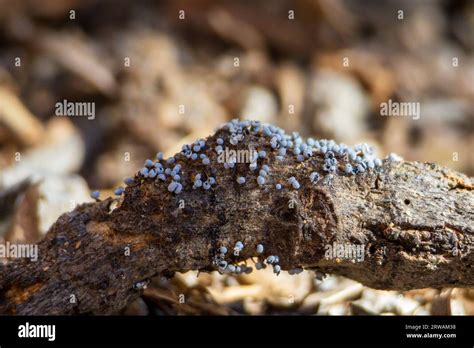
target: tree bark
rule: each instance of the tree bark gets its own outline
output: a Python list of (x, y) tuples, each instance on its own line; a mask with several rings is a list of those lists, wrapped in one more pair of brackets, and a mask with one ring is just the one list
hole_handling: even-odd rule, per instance
[[(192, 161), (179, 154), (175, 157), (182, 166), (183, 193), (177, 195), (167, 191), (167, 184), (137, 176), (133, 185), (127, 187), (124, 197), (118, 202), (110, 198), (100, 202), (84, 204), (59, 218), (39, 244), (39, 259), (36, 263), (22, 259), (13, 260), (0, 268), (0, 314), (107, 314), (116, 312), (141, 294), (139, 283), (158, 275), (171, 277), (176, 272), (217, 270), (212, 260), (221, 245), (231, 250), (237, 241), (243, 241), (244, 248), (237, 257), (228, 252), (226, 260), (235, 264), (256, 256), (256, 245), (261, 243), (266, 247), (262, 256), (278, 255), (282, 271), (297, 267), (342, 275), (378, 289), (405, 290), (419, 288), (474, 287), (474, 212), (473, 181), (464, 175), (430, 163), (384, 161), (381, 168), (356, 175), (337, 174), (329, 183), (322, 179), (316, 184), (310, 182), (309, 175), (315, 168), (320, 168), (323, 159), (316, 156), (310, 161), (299, 163), (288, 157), (282, 162), (268, 162), (271, 168), (267, 185), (259, 186), (246, 165), (238, 165), (233, 169), (226, 169), (216, 161), (216, 155), (210, 155), (213, 164), (205, 168), (197, 161)], [(327, 256), (328, 246), (364, 245), (364, 260)], [(215, 176), (218, 184), (207, 191), (190, 187), (192, 174), (197, 172)], [(256, 135), (248, 135), (240, 147), (266, 148), (265, 140)], [(285, 183), (290, 176), (295, 176), (301, 184), (300, 190), (288, 188), (277, 190), (273, 187), (276, 182)], [(241, 175), (247, 175), (247, 184), (239, 185), (235, 179)], [(218, 134), (207, 139), (208, 144), (214, 144)]]

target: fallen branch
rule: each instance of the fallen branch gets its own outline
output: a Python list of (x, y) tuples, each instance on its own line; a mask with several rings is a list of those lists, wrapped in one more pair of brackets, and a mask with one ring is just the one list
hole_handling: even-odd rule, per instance
[[(320, 173), (325, 157), (319, 153), (304, 161), (297, 161), (292, 154), (281, 161), (274, 160), (276, 150), (271, 147), (262, 132), (244, 132), (243, 140), (232, 148), (265, 150), (268, 154), (257, 162), (269, 164), (270, 170), (265, 184), (260, 185), (247, 164), (236, 164), (232, 170), (218, 162), (214, 150), (218, 136), (228, 143), (229, 133), (223, 128), (206, 140), (206, 151), (211, 163), (207, 166), (180, 153), (174, 157), (181, 166), (182, 193), (169, 193), (167, 182), (136, 175), (119, 201), (109, 198), (100, 202), (84, 204), (69, 213), (62, 215), (39, 244), (39, 261), (33, 262), (19, 258), (3, 266), (0, 272), (0, 314), (99, 314), (116, 312), (138, 296), (147, 280), (158, 275), (171, 277), (176, 272), (216, 270), (216, 256), (221, 245), (231, 250), (238, 240), (245, 246), (236, 256), (229, 250), (225, 257), (226, 262), (235, 265), (252, 257), (278, 255), (281, 270), (301, 268), (346, 276), (374, 288), (405, 290), (428, 287), (474, 287), (474, 213), (473, 184), (467, 176), (433, 164), (384, 160), (380, 167), (354, 175), (344, 174), (339, 167), (336, 174), (325, 174), (316, 184), (310, 181), (310, 174), (316, 170)], [(337, 246), (362, 245), (364, 250), (363, 258), (328, 257), (328, 246)], [(191, 187), (197, 173), (216, 178), (216, 184), (207, 190)], [(292, 188), (286, 181), (294, 175), (302, 186), (298, 189)], [(257, 255), (256, 248), (259, 243), (264, 246), (263, 255)], [(239, 184), (236, 179), (241, 176), (248, 178), (246, 184)], [(283, 190), (274, 189), (277, 182), (284, 183)]]

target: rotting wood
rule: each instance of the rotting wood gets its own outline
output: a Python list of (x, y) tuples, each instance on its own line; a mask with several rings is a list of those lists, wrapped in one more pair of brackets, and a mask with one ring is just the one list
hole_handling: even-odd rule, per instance
[[(118, 207), (112, 209), (113, 199), (80, 205), (73, 211), (61, 216), (39, 244), (39, 260), (35, 262), (18, 259), (0, 267), (0, 314), (114, 314), (140, 295), (141, 291), (134, 285), (158, 275), (170, 277), (176, 272), (217, 270), (212, 258), (220, 246), (232, 247), (238, 240), (246, 245), (238, 256), (228, 256), (231, 262), (240, 262), (256, 256), (256, 245), (261, 243), (266, 247), (263, 256), (279, 255), (282, 271), (297, 267), (345, 276), (377, 289), (406, 290), (418, 288), (474, 287), (474, 229), (474, 200), (472, 180), (464, 175), (430, 163), (383, 161), (382, 168), (357, 175), (335, 175), (330, 185), (311, 184), (308, 178), (315, 165), (316, 161), (299, 163), (286, 159), (272, 167), (272, 175), (283, 182), (292, 175), (297, 175), (301, 184), (300, 190), (286, 189), (277, 192), (272, 185), (259, 186), (254, 178), (240, 186), (235, 180), (243, 171), (224, 169), (222, 165), (209, 165), (208, 174), (217, 177), (217, 185), (208, 191), (185, 189), (178, 195), (168, 192), (165, 185), (136, 176), (135, 184), (128, 187)], [(364, 259), (359, 262), (342, 258), (325, 258), (325, 247), (333, 243), (365, 245)], [(183, 164), (182, 182), (189, 182), (199, 163), (177, 156), (178, 162)], [(237, 148), (262, 147), (262, 137), (250, 134)], [(206, 142), (215, 145), (219, 131)]]

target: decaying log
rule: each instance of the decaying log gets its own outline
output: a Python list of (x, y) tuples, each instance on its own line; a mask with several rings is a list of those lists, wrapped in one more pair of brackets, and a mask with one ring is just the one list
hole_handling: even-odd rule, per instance
[[(380, 168), (355, 175), (338, 174), (329, 182), (310, 183), (309, 175), (319, 163), (317, 159), (300, 163), (290, 158), (271, 164), (271, 183), (259, 186), (255, 177), (249, 177), (245, 186), (236, 182), (237, 176), (249, 174), (248, 166), (237, 165), (233, 170), (226, 169), (212, 157), (212, 163), (204, 171), (199, 161), (192, 161), (179, 154), (175, 158), (183, 166), (181, 178), (183, 183), (192, 182), (192, 173), (201, 172), (216, 177), (218, 183), (209, 190), (192, 189), (188, 184), (180, 194), (168, 193), (167, 184), (135, 176), (135, 183), (129, 186), (119, 202), (111, 198), (99, 202), (84, 204), (59, 218), (39, 244), (39, 261), (33, 262), (23, 259), (13, 260), (0, 268), (0, 314), (104, 314), (116, 312), (139, 295), (143, 282), (158, 275), (170, 277), (176, 272), (185, 272), (191, 270), (216, 271), (213, 261), (217, 249), (222, 246), (232, 249), (237, 241), (243, 241), (244, 247), (238, 256), (228, 253), (227, 261), (235, 264), (256, 256), (256, 247), (260, 242), (265, 248), (263, 256), (279, 255), (281, 270), (288, 270), (298, 267), (346, 276), (374, 288), (404, 290), (428, 287), (474, 287), (474, 199), (472, 179), (436, 164), (384, 160)], [(363, 260), (326, 257), (327, 245), (365, 245)], [(235, 148), (261, 147), (267, 146), (262, 136), (250, 134)], [(291, 176), (297, 176), (302, 188), (275, 190), (274, 182), (285, 182)], [(206, 140), (212, 149), (222, 132), (218, 131)]]

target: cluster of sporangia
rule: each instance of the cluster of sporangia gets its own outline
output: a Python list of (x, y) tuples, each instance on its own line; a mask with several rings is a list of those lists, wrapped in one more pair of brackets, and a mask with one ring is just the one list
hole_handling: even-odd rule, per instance
[[(183, 145), (181, 153), (164, 160), (163, 153), (158, 153), (155, 161), (147, 159), (135, 178), (128, 177), (123, 182), (128, 186), (133, 185), (136, 180), (149, 179), (162, 182), (170, 193), (177, 195), (184, 190), (211, 190), (213, 186), (218, 185), (219, 179), (215, 177), (198, 173), (186, 173), (190, 179), (186, 185), (182, 178), (182, 165), (178, 161), (184, 164), (188, 161), (200, 161), (204, 172), (207, 166), (214, 165), (221, 165), (227, 170), (233, 170), (238, 165), (248, 166), (247, 176), (237, 176), (236, 181), (239, 185), (244, 185), (253, 179), (263, 189), (269, 189), (273, 187), (277, 190), (289, 189), (296, 190), (301, 188), (300, 182), (307, 182), (312, 185), (330, 185), (334, 175), (357, 175), (369, 170), (376, 170), (381, 167), (382, 161), (375, 157), (373, 148), (366, 144), (357, 145), (351, 148), (344, 144), (339, 144), (332, 140), (316, 140), (309, 137), (305, 142), (296, 131), (290, 135), (285, 133), (283, 129), (272, 125), (267, 125), (257, 121), (244, 121), (234, 120), (224, 125), (219, 131), (220, 137), (211, 140), (212, 144), (202, 139), (198, 140), (191, 145)], [(280, 181), (272, 180), (271, 166), (288, 158), (293, 157), (294, 161), (298, 163), (308, 161), (324, 159), (321, 170), (312, 172), (306, 180), (296, 175)], [(211, 159), (223, 154), (225, 146), (237, 150), (237, 145), (250, 135), (265, 139), (264, 145), (260, 144), (261, 149), (255, 149), (254, 155), (250, 156), (249, 163), (239, 163), (236, 157), (231, 156), (221, 163), (217, 160), (212, 163)], [(224, 260), (227, 252), (227, 247), (221, 247), (215, 255), (214, 263), (220, 272), (237, 273), (250, 273), (253, 269), (247, 266), (230, 264)], [(271, 255), (256, 264), (256, 269), (261, 269), (266, 267), (265, 263), (272, 265), (275, 273), (280, 274), (279, 258), (275, 255)], [(234, 248), (234, 254), (240, 252), (244, 247), (242, 242), (237, 242)], [(122, 186), (114, 190), (115, 196), (120, 196), (126, 191)], [(391, 153), (386, 160), (397, 161), (401, 158)], [(263, 245), (259, 244), (256, 251), (258, 255), (263, 253)], [(98, 199), (100, 194), (97, 190), (91, 193), (93, 199)], [(298, 268), (288, 272), (295, 275), (303, 270)]]
[[(230, 273), (239, 274), (243, 273), (248, 274), (252, 272), (253, 268), (248, 266), (245, 264), (233, 264), (225, 260), (226, 255), (228, 251), (227, 247), (221, 246), (217, 251), (213, 259), (213, 263), (217, 268), (220, 273)], [(256, 252), (258, 256), (258, 262), (255, 263), (255, 268), (258, 270), (266, 268), (266, 264), (273, 266), (273, 272), (278, 275), (281, 271), (281, 268), (279, 264), (279, 257), (276, 255), (270, 255), (265, 258), (261, 257), (264, 252), (264, 247), (261, 243), (256, 246)], [(244, 248), (244, 244), (240, 241), (237, 241), (233, 249), (233, 255), (237, 257)], [(302, 268), (289, 269), (289, 274), (297, 274), (303, 272)]]

